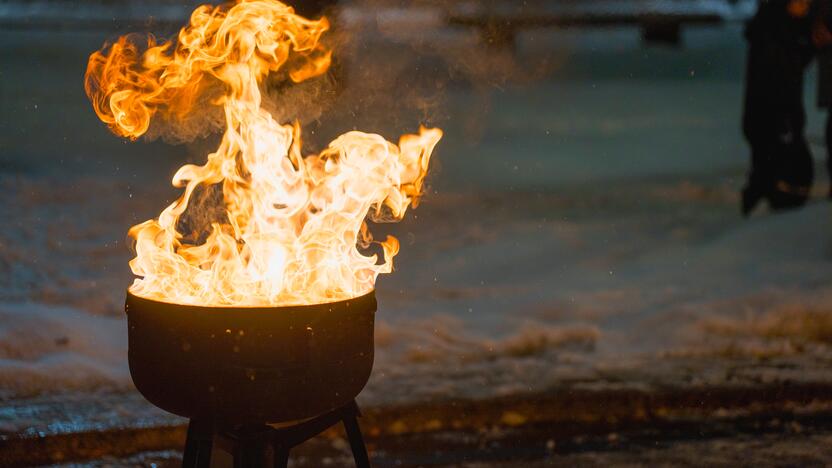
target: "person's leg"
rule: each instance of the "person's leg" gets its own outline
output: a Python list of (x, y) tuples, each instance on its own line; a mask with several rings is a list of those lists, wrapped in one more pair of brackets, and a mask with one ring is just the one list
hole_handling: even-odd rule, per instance
[[(827, 167), (827, 171), (829, 175), (829, 181), (832, 186), (832, 51), (828, 48), (823, 48), (819, 53), (817, 57), (817, 103), (819, 108), (824, 109), (827, 113), (824, 136), (825, 140)], [(828, 194), (832, 199), (832, 187), (830, 187)]]
[(806, 137), (806, 123), (807, 119), (804, 102), (804, 81), (807, 68), (805, 66), (800, 72), (793, 98), (794, 106), (791, 115), (794, 122), (795, 134), (794, 145), (795, 169), (796, 173), (794, 179), (801, 205), (805, 204), (810, 197), (812, 186), (814, 182), (814, 162), (810, 146)]
[(774, 182), (772, 166), (774, 158), (774, 150), (778, 145), (775, 126), (771, 124), (776, 119), (771, 104), (771, 75), (766, 63), (765, 51), (758, 45), (749, 44), (745, 81), (745, 90), (743, 116), (743, 132), (751, 151), (751, 164), (747, 177), (747, 181), (741, 193), (741, 211), (744, 216), (748, 216), (760, 202), (772, 191)]
[(797, 208), (805, 204), (809, 197), (814, 176), (813, 158), (805, 135), (806, 117), (803, 100), (803, 75), (805, 68), (795, 68), (782, 88), (784, 127), (779, 138), (783, 141), (782, 150), (774, 155), (775, 161), (773, 168), (775, 179), (775, 189), (768, 201), (770, 206), (775, 209)]
[(832, 200), (832, 108), (827, 108), (827, 117), (825, 129), (825, 139), (827, 155), (827, 172), (829, 177), (830, 189), (829, 187), (828, 197)]

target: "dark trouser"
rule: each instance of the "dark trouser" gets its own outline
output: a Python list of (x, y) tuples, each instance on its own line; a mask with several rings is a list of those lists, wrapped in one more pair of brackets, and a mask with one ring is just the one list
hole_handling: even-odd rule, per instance
[(750, 43), (748, 57), (743, 125), (744, 134), (751, 148), (751, 168), (746, 189), (757, 192), (767, 199), (772, 208), (786, 208), (802, 205), (807, 199), (813, 179), (813, 168), (811, 154), (805, 136), (806, 117), (803, 102), (803, 77), (805, 66), (799, 55), (776, 43), (768, 41)]
[(825, 137), (827, 152), (827, 170), (829, 174), (830, 181), (832, 181), (832, 50), (826, 49), (818, 53), (818, 107), (827, 109), (829, 113), (827, 117), (825, 133)]
[[(825, 130), (825, 139), (827, 154), (827, 171), (829, 178), (831, 184), (832, 182), (832, 109), (829, 109), (828, 111)], [(832, 197), (832, 188), (830, 188), (830, 197)]]

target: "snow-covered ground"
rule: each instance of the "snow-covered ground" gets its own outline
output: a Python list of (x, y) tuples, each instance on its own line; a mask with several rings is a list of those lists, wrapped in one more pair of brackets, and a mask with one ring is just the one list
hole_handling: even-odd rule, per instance
[[(832, 249), (829, 205), (819, 201), (798, 212), (739, 219), (737, 194), (748, 156), (739, 132), (743, 48), (739, 27), (688, 31), (683, 49), (643, 48), (635, 30), (539, 32), (520, 38), (518, 56), (477, 47), (466, 31), (438, 31), (417, 43), (388, 29), (353, 40), (344, 50), (347, 86), (336, 104), (311, 125), (310, 145), (320, 144), (328, 134), (356, 128), (394, 136), (425, 121), (444, 127), (447, 135), (437, 150), (429, 195), (403, 224), (389, 228), (403, 241), (396, 272), (378, 280), (377, 366), (363, 399), (377, 403), (412, 399), (491, 395), (543, 390), (563, 382), (725, 382), (727, 368), (754, 377), (827, 378), (832, 334)], [(183, 161), (200, 161), (210, 142), (173, 146), (158, 142), (125, 143), (108, 134), (89, 108), (81, 84), (86, 55), (106, 39), (101, 33), (0, 33), (0, 261), (0, 397), (11, 398), (46, 392), (131, 388), (126, 365), (126, 332), (121, 305), (129, 276), (126, 228), (155, 214), (178, 193), (166, 184), (171, 174)], [(810, 108), (811, 138), (818, 142), (823, 116)], [(748, 371), (748, 362), (769, 363)]]

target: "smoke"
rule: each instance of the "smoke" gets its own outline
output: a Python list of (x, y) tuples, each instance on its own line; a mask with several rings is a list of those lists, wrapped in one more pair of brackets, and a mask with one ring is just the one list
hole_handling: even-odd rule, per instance
[[(323, 45), (333, 53), (333, 61), (326, 74), (295, 84), (283, 72), (274, 73), (262, 82), (263, 107), (280, 123), (300, 122), (303, 129), (304, 149), (308, 152), (319, 152), (333, 138), (347, 130), (360, 129), (389, 136), (412, 132), (416, 121), (431, 126), (447, 126), (450, 122), (450, 96), (455, 89), (467, 89), (472, 97), (470, 113), (463, 115), (457, 123), (463, 134), (456, 137), (476, 143), (485, 133), (483, 113), (499, 111), (493, 107), (493, 95), (510, 86), (523, 86), (546, 78), (556, 70), (565, 57), (549, 50), (527, 54), (519, 42), (522, 35), (502, 36), (493, 29), (473, 27), (452, 27), (448, 25), (449, 11), (443, 3), (424, 0), (404, 3), (392, 0), (358, 0), (340, 3), (338, 7), (325, 12), (333, 26), (322, 38)], [(178, 144), (198, 142), (222, 131), (225, 125), (223, 112), (215, 97), (223, 94), (222, 83), (207, 81), (189, 113), (160, 113), (154, 116), (144, 138)]]
[[(213, 103), (214, 99), (206, 97), (217, 94), (211, 92), (200, 97), (194, 105), (192, 112), (173, 115), (165, 113), (157, 113), (151, 121), (149, 128), (143, 137), (148, 141), (161, 140), (171, 144), (182, 144), (204, 139), (219, 132), (225, 128), (225, 117), (222, 108)], [(212, 86), (219, 88), (221, 84), (217, 83)]]
[[(508, 42), (494, 42), (491, 37), (493, 30), (449, 25), (449, 19), (453, 13), (446, 2), (423, 0), (405, 2), (394, 0), (356, 0), (344, 3), (332, 16), (334, 29), (325, 37), (333, 51), (333, 70), (325, 79), (323, 90), (310, 83), (303, 87), (270, 94), (276, 108), (283, 108), (288, 116), (298, 116), (304, 125), (312, 124), (314, 150), (348, 127), (391, 135), (413, 131), (414, 122), (451, 129), (456, 140), (477, 143), (485, 134), (486, 113), (500, 110), (493, 108), (493, 97), (507, 87), (526, 86), (551, 76), (565, 60), (564, 54), (547, 47), (527, 47), (530, 38), (533, 44), (535, 32), (520, 32)], [(459, 95), (473, 96), (466, 103), (471, 112), (459, 112)], [(458, 121), (451, 121), (452, 113)]]

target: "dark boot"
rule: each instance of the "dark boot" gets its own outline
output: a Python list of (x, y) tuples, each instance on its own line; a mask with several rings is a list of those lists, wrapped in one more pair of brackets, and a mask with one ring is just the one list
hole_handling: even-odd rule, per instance
[(756, 138), (753, 141), (750, 137), (751, 142), (751, 161), (752, 163), (747, 182), (741, 193), (741, 215), (747, 218), (763, 200), (768, 200), (774, 189), (774, 177), (772, 163), (772, 149), (776, 146), (776, 142), (770, 139)]
[(748, 217), (766, 196), (766, 193), (759, 187), (748, 185), (741, 191), (741, 213), (743, 217)]
[(768, 199), (770, 207), (774, 210), (792, 209), (802, 207), (808, 201), (813, 181), (813, 160), (807, 143), (802, 134), (795, 134), (791, 143), (785, 146), (784, 150), (778, 157), (773, 165), (776, 177), (772, 191)]

